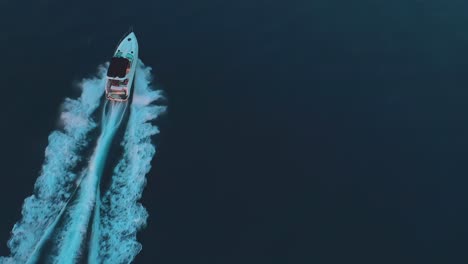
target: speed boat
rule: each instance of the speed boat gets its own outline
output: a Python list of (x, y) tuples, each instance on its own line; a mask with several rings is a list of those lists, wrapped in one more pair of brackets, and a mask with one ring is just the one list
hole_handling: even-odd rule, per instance
[(131, 32), (124, 37), (118, 45), (110, 62), (107, 73), (107, 79), (105, 89), (107, 99), (114, 101), (118, 101), (122, 102), (127, 101), (130, 96), (138, 61), (138, 43), (134, 32)]

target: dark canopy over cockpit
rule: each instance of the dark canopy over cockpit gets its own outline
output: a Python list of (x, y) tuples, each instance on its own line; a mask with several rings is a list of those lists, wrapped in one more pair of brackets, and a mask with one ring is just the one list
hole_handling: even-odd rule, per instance
[(113, 57), (111, 60), (110, 64), (108, 69), (107, 76), (111, 78), (121, 78), (125, 77), (126, 73), (126, 70), (129, 65), (129, 60), (125, 58), (117, 57)]

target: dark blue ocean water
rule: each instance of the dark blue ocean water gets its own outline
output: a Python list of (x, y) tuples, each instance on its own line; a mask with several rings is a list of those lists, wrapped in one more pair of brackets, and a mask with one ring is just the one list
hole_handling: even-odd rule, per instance
[(108, 60), (122, 34), (133, 24), (139, 41), (141, 60), (153, 67), (157, 82), (167, 93), (169, 111), (159, 122), (161, 133), (157, 140), (158, 150), (143, 198), (150, 215), (148, 226), (139, 236), (144, 248), (134, 263), (466, 263), (468, 259), (468, 193), (468, 150), (467, 84), (468, 4), (460, 1), (273, 1), (244, 0), (227, 2), (210, 0), (194, 1), (11, 1), (0, 1), (2, 33), (0, 37), (2, 60), (0, 67), (1, 99), (0, 164), (2, 168), (0, 186), (0, 254), (7, 255), (6, 242), (13, 224), (19, 219), (23, 199), (30, 195), (42, 162), (48, 135), (55, 127), (63, 97), (78, 95), (72, 84), (94, 73), (97, 65)]

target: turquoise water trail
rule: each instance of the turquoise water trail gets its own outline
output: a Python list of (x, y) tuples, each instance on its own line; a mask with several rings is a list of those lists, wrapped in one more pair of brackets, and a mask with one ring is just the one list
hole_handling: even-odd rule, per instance
[(151, 137), (159, 132), (158, 128), (150, 123), (165, 111), (166, 107), (157, 105), (157, 100), (163, 97), (161, 91), (155, 91), (151, 86), (151, 68), (144, 66), (141, 61), (136, 75), (134, 96), (130, 108), (130, 115), (122, 144), (124, 149), (123, 156), (114, 170), (110, 187), (99, 202), (100, 211), (95, 211), (101, 215), (94, 218), (93, 240), (90, 244), (88, 263), (130, 263), (143, 247), (136, 239), (136, 233), (145, 226), (148, 215), (144, 207), (137, 201), (141, 198), (146, 182), (146, 175), (151, 167), (151, 162), (156, 152), (155, 146), (151, 141)]
[[(131, 103), (118, 103), (105, 100), (101, 116), (100, 133), (93, 151), (84, 169), (79, 173), (72, 172), (79, 161), (87, 157), (81, 157), (80, 151), (87, 146), (89, 132), (98, 126), (91, 116), (99, 106), (105, 85), (105, 68), (101, 67), (96, 78), (82, 80), (82, 95), (76, 100), (66, 99), (61, 114), (63, 129), (55, 131), (49, 136), (49, 144), (46, 150), (46, 159), (39, 177), (35, 185), (34, 194), (26, 199), (23, 208), (23, 218), (14, 226), (9, 244), (11, 256), (0, 258), (0, 263), (24, 263), (33, 264), (44, 260), (48, 263), (73, 264), (85, 260), (89, 263), (130, 263), (143, 247), (136, 239), (136, 233), (145, 226), (148, 215), (143, 206), (138, 202), (141, 197), (156, 149), (150, 138), (160, 131), (151, 122), (165, 111), (165, 106), (157, 106), (157, 100), (162, 97), (161, 91), (154, 91), (151, 85), (151, 68), (146, 66), (140, 61), (136, 74), (133, 95)], [(119, 162), (113, 171), (109, 188), (104, 190), (101, 196), (101, 180), (111, 144), (127, 110), (130, 110), (122, 144), (123, 152)]]
[(105, 84), (105, 66), (100, 66), (96, 77), (85, 79), (79, 84), (82, 93), (78, 99), (71, 99), (67, 98), (63, 104), (60, 115), (61, 128), (54, 131), (50, 134), (48, 139), (49, 143), (45, 151), (45, 160), (40, 175), (35, 183), (33, 195), (25, 199), (22, 210), (22, 217), (13, 227), (8, 245), (11, 252), (9, 257), (0, 257), (0, 263), (26, 263), (29, 258), (36, 254), (38, 248), (52, 230), (58, 216), (64, 208), (76, 187), (78, 176), (71, 172), (80, 160), (79, 152), (86, 146), (89, 141), (87, 137), (90, 131), (97, 126), (91, 116), (98, 107), (104, 90), (99, 88)]

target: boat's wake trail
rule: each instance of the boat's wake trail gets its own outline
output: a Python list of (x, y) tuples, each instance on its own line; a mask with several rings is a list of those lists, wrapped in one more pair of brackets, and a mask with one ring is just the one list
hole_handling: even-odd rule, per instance
[(149, 123), (166, 109), (152, 104), (161, 96), (160, 92), (150, 89), (151, 69), (140, 62), (136, 74), (133, 99), (130, 108), (130, 113), (123, 142), (123, 156), (114, 170), (110, 186), (100, 197), (100, 183), (110, 145), (126, 111), (127, 103), (105, 103), (101, 123), (101, 132), (88, 165), (81, 173), (72, 173), (80, 158), (80, 152), (87, 144), (86, 136), (97, 124), (90, 118), (99, 105), (105, 82), (104, 74), (105, 70), (101, 68), (97, 78), (84, 80), (81, 85), (82, 89), (81, 97), (76, 100), (66, 99), (61, 117), (64, 126), (63, 130), (53, 132), (49, 137), (49, 144), (46, 150), (46, 160), (40, 176), (35, 185), (34, 194), (25, 200), (22, 211), (23, 217), (13, 228), (11, 238), (8, 243), (12, 255), (0, 259), (0, 263), (35, 263), (39, 261), (49, 263), (73, 263), (85, 261), (89, 263), (130, 263), (142, 247), (136, 240), (136, 232), (146, 224), (147, 212), (139, 202), (145, 183), (145, 176), (151, 167), (150, 163), (155, 153), (155, 148), (151, 142), (151, 136), (158, 133), (158, 128)]
[(150, 68), (143, 67), (138, 70), (135, 81), (135, 91), (130, 111), (130, 115), (123, 141), (124, 154), (114, 171), (110, 188), (105, 193), (99, 206), (100, 210), (95, 210), (94, 225), (88, 263), (129, 263), (140, 251), (142, 247), (136, 240), (136, 232), (146, 224), (147, 213), (143, 206), (138, 202), (146, 182), (145, 176), (151, 168), (151, 161), (155, 153), (155, 148), (151, 141), (151, 137), (159, 132), (157, 127), (149, 123), (165, 111), (165, 107), (151, 104), (161, 97), (161, 92), (152, 90), (150, 86), (151, 76)]

